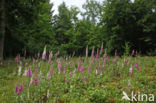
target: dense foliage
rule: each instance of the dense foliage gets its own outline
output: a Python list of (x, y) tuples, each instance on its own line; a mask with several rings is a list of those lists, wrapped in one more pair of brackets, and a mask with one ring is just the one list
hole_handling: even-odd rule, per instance
[[(134, 0), (134, 3), (130, 0), (105, 0), (100, 3), (94, 0), (86, 0), (86, 2), (83, 6), (85, 12), (81, 12), (77, 7), (73, 6), (69, 9), (64, 2), (59, 6), (58, 10), (58, 14), (54, 15), (52, 10), (53, 4), (49, 4), (49, 0), (3, 0), (5, 3), (5, 19), (5, 36), (0, 36), (0, 38), (5, 38), (4, 41), (4, 56), (7, 57), (13, 56), (19, 53), (24, 53), (25, 49), (28, 55), (33, 55), (41, 52), (44, 46), (47, 45), (47, 53), (50, 49), (54, 52), (59, 51), (63, 55), (71, 55), (75, 50), (76, 55), (80, 55), (84, 54), (86, 46), (88, 46), (90, 52), (92, 48), (99, 49), (102, 43), (107, 53), (112, 54), (117, 49), (122, 56), (124, 52), (124, 46), (128, 41), (130, 48), (131, 46), (130, 50), (134, 49), (140, 53), (145, 54), (152, 55), (156, 55), (156, 18), (156, 0)], [(78, 18), (78, 14), (82, 16), (82, 19)], [(0, 42), (3, 42), (2, 39), (0, 39)], [(1, 9), (3, 6), (1, 4)], [(3, 48), (1, 45), (0, 48)], [(0, 49), (1, 52), (3, 49)], [(1, 28), (3, 27), (1, 24)], [(2, 12), (1, 17), (2, 19)], [(3, 20), (0, 21), (3, 22)]]

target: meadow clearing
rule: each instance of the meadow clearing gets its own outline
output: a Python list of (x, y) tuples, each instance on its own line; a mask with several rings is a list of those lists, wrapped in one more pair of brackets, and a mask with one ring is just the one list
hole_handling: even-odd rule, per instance
[(156, 98), (149, 98), (150, 94), (156, 95), (156, 57), (143, 57), (136, 55), (135, 57), (131, 56), (127, 56), (119, 57), (116, 51), (115, 56), (111, 57), (106, 54), (108, 53), (101, 54), (97, 52), (96, 54), (92, 50), (92, 55), (88, 57), (88, 51), (85, 57), (78, 57), (72, 56), (64, 57), (60, 57), (58, 53), (53, 55), (51, 51), (46, 57), (46, 53), (43, 52), (42, 56), (38, 55), (32, 58), (19, 57), (20, 55), (16, 56), (15, 60), (6, 60), (0, 63), (0, 103), (128, 103), (128, 100), (122, 99), (124, 90), (130, 98), (132, 92), (138, 95), (136, 98), (137, 99), (131, 102), (139, 102), (138, 96), (142, 94), (147, 94), (148, 98), (144, 97), (141, 103), (154, 103), (154, 101), (148, 101), (154, 99)]

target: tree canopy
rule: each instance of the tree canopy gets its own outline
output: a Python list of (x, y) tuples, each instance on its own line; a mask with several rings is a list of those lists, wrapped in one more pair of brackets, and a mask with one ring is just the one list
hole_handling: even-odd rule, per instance
[[(124, 45), (128, 42), (131, 50), (135, 50), (142, 54), (147, 55), (156, 55), (156, 0), (134, 0), (134, 3), (130, 0), (105, 0), (101, 3), (94, 0), (86, 0), (86, 3), (82, 5), (84, 12), (80, 11), (78, 7), (74, 6), (68, 7), (64, 1), (58, 8), (58, 14), (54, 14), (52, 10), (54, 4), (50, 4), (48, 0), (1, 0), (0, 27), (0, 58), (4, 57), (2, 56), (8, 57), (17, 55), (18, 53), (22, 53), (26, 50), (30, 56), (39, 53), (41, 53), (45, 45), (47, 45), (47, 52), (50, 50), (55, 52), (59, 51), (63, 55), (71, 55), (75, 51), (77, 55), (81, 55), (85, 54), (85, 48), (88, 46), (90, 52), (94, 47), (99, 50), (102, 44), (103, 44), (105, 50), (110, 54), (114, 54), (114, 50), (118, 50), (119, 54), (122, 55), (124, 51)], [(78, 18), (81, 14), (82, 19)]]

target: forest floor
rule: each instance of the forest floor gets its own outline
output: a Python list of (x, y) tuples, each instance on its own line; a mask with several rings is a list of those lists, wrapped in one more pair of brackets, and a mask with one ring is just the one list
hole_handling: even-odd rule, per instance
[[(102, 58), (88, 57), (89, 58), (84, 57), (78, 58), (79, 57), (58, 58), (52, 59), (52, 61), (37, 59), (29, 59), (19, 58), (19, 61), (10, 60), (6, 60), (0, 63), (0, 103), (127, 103), (131, 101), (135, 103), (135, 102), (146, 103), (152, 103), (156, 102), (156, 57), (142, 57), (136, 56), (138, 57), (127, 57), (123, 58), (119, 57), (106, 57)], [(125, 92), (130, 100), (122, 99)], [(131, 98), (133, 94), (136, 94), (135, 98)], [(147, 96), (141, 96), (145, 94)]]

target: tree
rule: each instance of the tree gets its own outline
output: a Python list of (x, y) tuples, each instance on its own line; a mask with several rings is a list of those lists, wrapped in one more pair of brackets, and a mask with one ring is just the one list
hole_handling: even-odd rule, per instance
[(49, 4), (49, 0), (6, 0), (6, 20), (7, 22), (5, 40), (4, 50), (5, 52), (5, 56), (14, 56), (27, 50), (27, 51), (29, 55), (33, 55), (36, 53), (41, 52), (43, 47), (47, 44), (51, 45), (53, 40), (53, 33), (51, 24), (51, 16), (52, 12), (50, 12), (51, 9), (53, 5)]
[(5, 30), (5, 0), (1, 0), (0, 3), (0, 60), (3, 60), (4, 44)]
[(72, 26), (71, 17), (69, 9), (67, 8), (65, 2), (63, 2), (58, 8), (59, 13), (57, 19), (57, 20), (54, 26), (55, 32), (55, 37), (58, 43), (57, 45), (65, 44), (68, 43), (69, 40), (68, 35), (65, 34), (65, 32), (69, 30)]
[(82, 8), (83, 7), (84, 10), (85, 8), (85, 12), (81, 14), (83, 15), (85, 19), (90, 20), (93, 24), (97, 23), (98, 20), (101, 12), (101, 8), (100, 3), (94, 0), (86, 0), (86, 2), (87, 3), (83, 4)]

